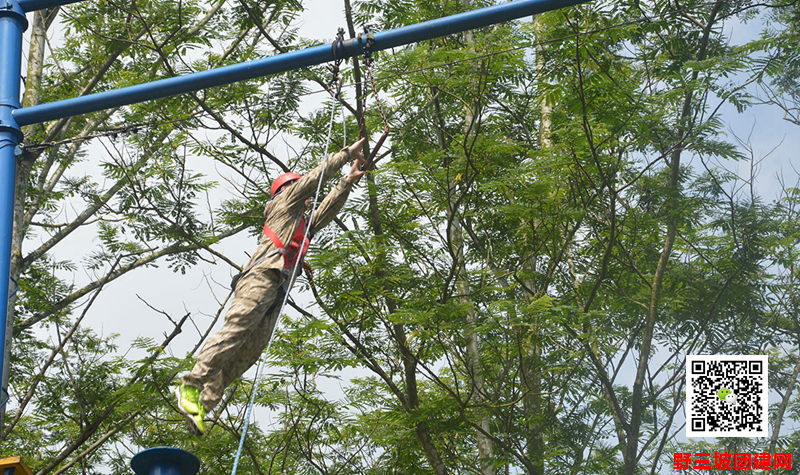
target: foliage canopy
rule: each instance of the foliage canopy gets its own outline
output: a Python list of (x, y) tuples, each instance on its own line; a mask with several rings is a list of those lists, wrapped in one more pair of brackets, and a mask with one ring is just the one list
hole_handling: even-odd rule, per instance
[[(310, 260), (316, 278), (296, 285), (294, 309), (283, 317), (268, 360), (267, 375), (257, 388), (249, 377), (237, 382), (201, 440), (186, 434), (170, 388), (224, 311), (224, 296), (210, 319), (148, 307), (163, 318), (164, 338), (137, 337), (131, 350), (84, 322), (99, 294), (160, 263), (183, 275), (214, 263), (211, 292), (228, 295), (225, 277), (242, 263), (239, 235), (258, 236), (271, 179), (284, 170), (313, 168), (326, 144), (332, 100), (311, 100), (329, 78), (323, 66), (30, 127), (19, 163), (12, 273), (20, 288), (11, 299), (9, 395), (2, 432), (3, 453), (22, 455), (38, 474), (129, 473), (128, 460), (140, 448), (168, 445), (189, 449), (203, 460), (202, 474), (230, 472), (251, 390), (275, 418), (258, 421), (246, 440), (242, 473), (354, 474), (543, 473), (668, 473), (674, 452), (789, 452), (800, 461), (799, 319), (800, 187), (781, 180), (774, 198), (757, 191), (758, 143), (729, 134), (729, 126), (745, 109), (798, 122), (798, 4), (789, 0), (766, 4), (746, 0), (670, 2), (594, 2), (519, 21), (411, 45), (378, 55), (377, 78), (394, 131), (389, 151), (334, 224), (316, 237)], [(99, 0), (35, 13), (31, 22), (24, 106), (32, 105), (278, 54), (320, 42), (298, 36), (297, 21), (316, 12), (306, 1)], [(714, 444), (683, 437), (686, 354), (769, 354), (772, 434), (764, 439), (720, 439)], [(361, 25), (384, 30), (483, 6), (492, 2), (343, 0), (344, 22), (351, 37)], [(344, 72), (346, 137), (336, 129), (331, 140), (336, 148), (356, 141), (365, 85), (363, 64), (356, 58)], [(174, 339), (195, 324), (193, 351), (171, 351)], [(88, 236), (78, 259), (67, 257), (69, 236)], [(373, 99), (365, 110), (368, 130), (383, 128)], [(760, 37), (740, 41), (733, 27), (760, 31)]]

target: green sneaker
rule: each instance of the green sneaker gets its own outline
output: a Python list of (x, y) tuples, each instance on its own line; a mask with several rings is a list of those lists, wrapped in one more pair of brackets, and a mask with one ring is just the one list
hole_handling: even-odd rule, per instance
[(181, 383), (176, 389), (175, 393), (178, 401), (178, 407), (185, 419), (190, 432), (198, 436), (202, 436), (204, 432), (203, 420), (206, 413), (204, 406), (199, 401), (200, 390), (198, 388)]

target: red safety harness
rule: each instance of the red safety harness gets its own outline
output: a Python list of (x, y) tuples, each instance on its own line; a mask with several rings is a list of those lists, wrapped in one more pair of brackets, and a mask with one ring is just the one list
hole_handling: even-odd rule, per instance
[(304, 216), (292, 235), (288, 246), (285, 246), (277, 235), (265, 222), (263, 230), (264, 235), (268, 237), (275, 247), (275, 250), (261, 257), (254, 262), (243, 271), (233, 277), (231, 284), (231, 288), (235, 290), (239, 280), (254, 267), (264, 259), (276, 253), (282, 254), (284, 261), (284, 265), (282, 272), (284, 278), (279, 288), (279, 291), (272, 305), (266, 312), (271, 313), (282, 301), (284, 297), (289, 291), (289, 284), (292, 271), (298, 260), (301, 260), (303, 268), (307, 271), (309, 280), (313, 279), (313, 272), (310, 266), (302, 261), (308, 250), (312, 238), (314, 234), (313, 224), (306, 235), (306, 219)]
[[(265, 222), (263, 232), (271, 241), (276, 249), (272, 253), (278, 253), (282, 255), (284, 259), (284, 266), (283, 273), (285, 278), (284, 283), (288, 280), (292, 270), (296, 264), (298, 259), (302, 260), (305, 256), (309, 247), (311, 238), (313, 237), (313, 230), (309, 230), (307, 237), (306, 234), (306, 218), (303, 217), (294, 232), (288, 245), (284, 246), (280, 239), (274, 231)], [(310, 266), (303, 262), (303, 268), (312, 274)]]

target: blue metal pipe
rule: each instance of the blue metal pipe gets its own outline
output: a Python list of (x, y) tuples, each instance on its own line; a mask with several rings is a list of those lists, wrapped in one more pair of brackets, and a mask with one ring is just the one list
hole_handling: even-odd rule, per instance
[[(6, 347), (6, 331), (8, 320), (9, 292), (14, 205), (15, 201), (16, 160), (15, 151), (23, 137), (20, 127), (13, 118), (13, 111), (20, 107), (22, 44), (23, 33), (28, 25), (24, 12), (15, 0), (4, 0), (5, 5), (0, 6), (0, 381), (4, 381), (4, 358)], [(0, 398), (4, 397), (6, 388), (3, 386)]]
[[(333, 48), (328, 44), (251, 61), (119, 89), (16, 110), (14, 116), (19, 125), (28, 125), (170, 96), (288, 71), (334, 61)], [(517, 0), (497, 5), (374, 34), (374, 43), (371, 49), (377, 51), (472, 29), (483, 27), (585, 2), (589, 0)], [(367, 38), (361, 36), (356, 39), (351, 39), (336, 48), (336, 56), (340, 58), (361, 55)]]
[(68, 4), (77, 3), (84, 0), (20, 0), (19, 3), (20, 7), (26, 12), (30, 12), (47, 8), (51, 8)]

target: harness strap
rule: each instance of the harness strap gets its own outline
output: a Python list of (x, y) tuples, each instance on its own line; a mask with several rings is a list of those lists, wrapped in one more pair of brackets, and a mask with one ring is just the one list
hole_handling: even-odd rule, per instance
[(283, 244), (275, 232), (265, 222), (263, 232), (272, 242), (278, 252), (283, 255), (284, 261), (284, 269), (291, 269), (292, 265), (295, 264), (298, 259), (302, 259), (305, 255), (310, 245), (310, 240), (313, 235), (312, 230), (309, 230), (308, 237), (305, 237), (306, 220), (304, 216), (294, 232), (289, 243), (288, 248)]
[(288, 292), (288, 278), (285, 278), (280, 286), (278, 291), (273, 302), (266, 312), (267, 315), (271, 314), (283, 301), (285, 297)]
[[(290, 276), (292, 267), (296, 262), (298, 258), (302, 260), (306, 254), (310, 245), (310, 240), (314, 237), (314, 232), (313, 228), (308, 230), (307, 237), (305, 232), (306, 222), (304, 216), (293, 234), (287, 250), (275, 232), (265, 223), (263, 232), (271, 241), (275, 247), (273, 251), (260, 257), (241, 272), (232, 277), (231, 288), (235, 290), (239, 280), (258, 264), (267, 258), (277, 253), (282, 255), (284, 259), (284, 267), (282, 271), (284, 279), (281, 285), (281, 289), (284, 293), (288, 293), (288, 283)], [(308, 273), (309, 280), (313, 280), (313, 270), (307, 263), (302, 262), (303, 269)], [(305, 237), (301, 252), (297, 253), (300, 246), (300, 242)], [(269, 311), (274, 309), (274, 305)]]

